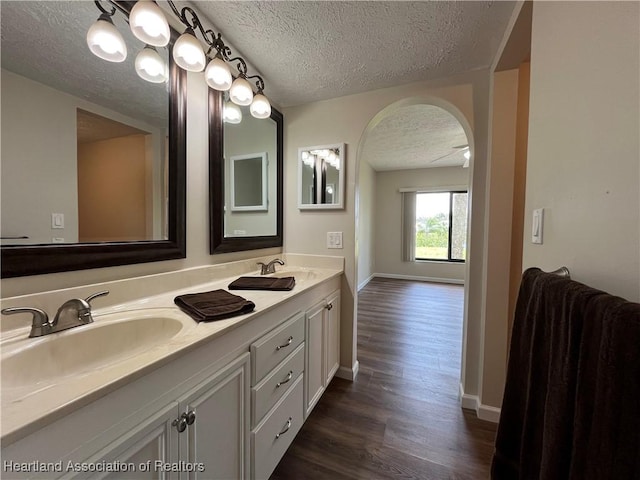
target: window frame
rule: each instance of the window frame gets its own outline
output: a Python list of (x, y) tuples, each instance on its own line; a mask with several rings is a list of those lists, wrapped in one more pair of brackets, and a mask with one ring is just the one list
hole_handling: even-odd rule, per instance
[[(416, 191), (416, 205), (417, 203), (417, 195), (426, 194), (434, 194), (449, 193), (449, 218), (448, 227), (447, 250), (447, 259), (439, 258), (421, 258), (417, 257), (417, 248), (414, 248), (414, 261), (419, 262), (429, 262), (452, 263), (465, 263), (467, 259), (457, 259), (451, 258), (452, 250), (452, 240), (453, 218), (453, 194), (467, 194), (467, 206), (468, 204), (468, 190), (458, 189), (442, 189), (444, 190)], [(467, 218), (466, 226), (468, 230), (468, 213)], [(414, 235), (417, 239), (417, 230)]]

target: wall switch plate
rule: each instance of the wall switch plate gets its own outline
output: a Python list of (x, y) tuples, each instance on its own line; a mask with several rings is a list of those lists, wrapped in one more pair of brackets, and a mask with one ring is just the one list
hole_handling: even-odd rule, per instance
[(343, 249), (343, 232), (327, 232), (327, 248), (332, 249)]
[(51, 227), (53, 229), (64, 229), (64, 214), (60, 213), (52, 213), (51, 216), (52, 220)]
[(540, 209), (536, 209), (533, 211), (532, 226), (532, 243), (537, 244), (543, 244), (543, 233), (544, 213), (544, 209), (542, 208)]

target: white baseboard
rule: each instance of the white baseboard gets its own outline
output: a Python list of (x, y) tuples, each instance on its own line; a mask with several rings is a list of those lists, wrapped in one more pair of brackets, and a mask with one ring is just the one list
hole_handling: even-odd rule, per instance
[(372, 274), (366, 279), (358, 285), (357, 290), (359, 291), (363, 288), (374, 278), (375, 274)]
[(356, 360), (351, 369), (347, 368), (349, 367), (340, 366), (335, 375), (340, 378), (352, 381), (356, 379), (358, 373), (359, 367), (359, 361)]
[(463, 285), (465, 283), (463, 279), (454, 279), (446, 278), (430, 277), (418, 276), (406, 275), (394, 274), (380, 273), (376, 273), (371, 277), (389, 278), (396, 279), (411, 280), (427, 282), (439, 283), (443, 283)]
[(476, 395), (465, 394), (461, 383), (459, 386), (459, 397), (461, 408), (475, 411), (476, 415), (479, 419), (494, 423), (498, 423), (500, 418), (501, 409), (499, 408), (481, 404), (479, 397)]

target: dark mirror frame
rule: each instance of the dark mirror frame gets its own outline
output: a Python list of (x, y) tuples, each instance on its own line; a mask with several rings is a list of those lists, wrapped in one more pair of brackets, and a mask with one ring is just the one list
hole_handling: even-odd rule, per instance
[(276, 235), (241, 237), (224, 237), (224, 195), (225, 191), (224, 170), (224, 148), (223, 93), (209, 88), (208, 104), (209, 118), (209, 155), (210, 235), (210, 254), (217, 254), (274, 247), (281, 247), (283, 243), (283, 115), (272, 107), (271, 119), (276, 122), (277, 165), (276, 180), (277, 184), (276, 201), (277, 214)]
[[(170, 84), (169, 97), (168, 223), (168, 240), (64, 244), (57, 245), (5, 246), (0, 247), (1, 269), (1, 278), (6, 278), (142, 263), (182, 258), (186, 258), (186, 122), (187, 74), (174, 63), (171, 55), (169, 55)], [(129, 11), (136, 2), (117, 2)], [(179, 33), (172, 29), (170, 46), (177, 40)]]

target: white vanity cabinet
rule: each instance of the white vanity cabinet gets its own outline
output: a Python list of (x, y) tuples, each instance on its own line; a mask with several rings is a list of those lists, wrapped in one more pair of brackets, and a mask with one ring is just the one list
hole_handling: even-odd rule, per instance
[(340, 292), (338, 289), (306, 311), (306, 352), (305, 375), (305, 418), (309, 415), (338, 369), (339, 365), (340, 331)]
[[(158, 347), (167, 353), (152, 365), (126, 371), (97, 390), (85, 392), (71, 402), (43, 407), (43, 416), (2, 437), (2, 479), (106, 478), (190, 480), (228, 479), (241, 480), (268, 478), (292, 442), (312, 407), (319, 398), (338, 368), (339, 346), (340, 276), (334, 275), (293, 296), (273, 304), (266, 303), (269, 293), (256, 294), (257, 311), (253, 316), (227, 321), (227, 327), (218, 333), (210, 333), (220, 323), (198, 324), (188, 334), (192, 340), (185, 347), (174, 340)], [(32, 466), (54, 465), (55, 470), (23, 471)], [(128, 364), (124, 361), (110, 368), (119, 369)], [(70, 385), (82, 385), (81, 377)], [(16, 467), (7, 469), (7, 462)]]
[[(103, 478), (125, 478), (190, 479), (248, 479), (249, 387), (249, 354), (245, 353), (225, 367), (194, 387), (184, 395), (132, 429), (127, 435), (119, 439), (85, 462), (89, 464), (125, 464), (133, 466), (125, 472), (112, 473)], [(89, 478), (102, 478), (92, 473)], [(84, 475), (76, 476), (70, 478), (83, 478)]]

